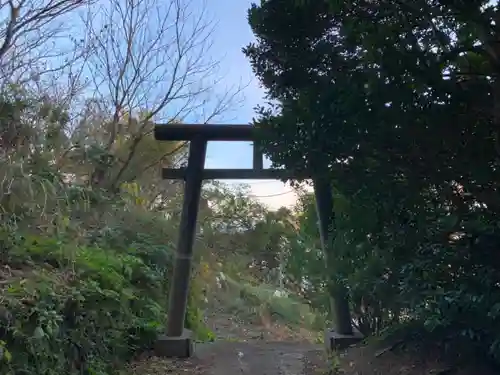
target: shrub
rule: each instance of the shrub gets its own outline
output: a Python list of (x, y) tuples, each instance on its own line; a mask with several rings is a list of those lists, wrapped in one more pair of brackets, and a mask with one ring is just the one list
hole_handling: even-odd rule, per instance
[[(115, 372), (139, 351), (150, 347), (164, 321), (168, 282), (166, 267), (149, 263), (145, 253), (132, 248), (116, 250), (94, 246), (76, 246), (56, 240), (55, 238), (29, 237), (16, 239), (8, 250), (3, 249), (4, 265), (0, 293), (2, 304), (0, 315), (0, 361), (2, 374), (38, 374), (43, 375), (76, 374), (109, 374)], [(199, 313), (195, 306), (196, 296), (191, 294), (188, 317), (189, 325), (200, 333), (199, 338), (206, 339), (210, 334), (202, 325)]]

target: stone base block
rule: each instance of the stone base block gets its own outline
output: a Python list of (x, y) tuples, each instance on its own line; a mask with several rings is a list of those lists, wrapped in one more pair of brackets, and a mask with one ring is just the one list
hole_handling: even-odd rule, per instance
[(339, 350), (343, 350), (349, 347), (362, 341), (364, 337), (357, 329), (353, 328), (353, 333), (348, 335), (335, 332), (334, 330), (328, 329), (325, 332), (324, 341), (327, 351)]
[(187, 358), (193, 356), (194, 352), (194, 343), (192, 331), (185, 329), (181, 336), (175, 337), (168, 336), (164, 335), (159, 336), (155, 344), (154, 351), (156, 356), (166, 358)]

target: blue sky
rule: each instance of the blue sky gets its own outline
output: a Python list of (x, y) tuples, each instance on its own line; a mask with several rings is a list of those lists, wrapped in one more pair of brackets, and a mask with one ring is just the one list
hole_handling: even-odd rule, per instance
[[(248, 9), (253, 1), (247, 0), (233, 0), (229, 1), (217, 0), (210, 0), (208, 4), (208, 13), (217, 23), (213, 39), (212, 56), (221, 62), (221, 70), (224, 74), (225, 85), (230, 86), (241, 82), (250, 84), (243, 90), (244, 98), (242, 104), (226, 115), (221, 123), (249, 123), (254, 115), (254, 107), (263, 102), (264, 91), (259, 86), (258, 80), (254, 77), (249, 63), (241, 49), (254, 39), (253, 35), (246, 18)], [(208, 145), (206, 168), (250, 168), (252, 164), (252, 155), (251, 144), (236, 142), (212, 142)], [(284, 206), (291, 206), (295, 201), (296, 197), (291, 188), (278, 181), (258, 180), (254, 181), (233, 181), (246, 183), (251, 186), (252, 194), (260, 197), (260, 201), (274, 209)], [(263, 198), (268, 195), (279, 195), (273, 197)], [(269, 161), (265, 161), (265, 167), (269, 166)]]

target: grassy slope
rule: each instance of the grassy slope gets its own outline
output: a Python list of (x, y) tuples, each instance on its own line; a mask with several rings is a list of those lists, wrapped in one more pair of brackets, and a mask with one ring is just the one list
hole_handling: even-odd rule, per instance
[[(115, 373), (130, 359), (139, 352), (150, 347), (157, 334), (163, 327), (170, 270), (170, 251), (168, 247), (149, 252), (137, 247), (123, 248), (111, 248), (78, 246), (52, 238), (31, 236), (27, 237), (4, 234), (1, 242), (2, 264), (0, 275), (0, 349), (0, 374), (35, 374), (42, 375), (85, 374), (102, 375)], [(201, 322), (201, 316), (194, 303), (193, 292), (186, 324), (199, 333), (201, 339), (206, 338), (210, 333)], [(163, 258), (166, 262), (160, 263), (158, 258)]]

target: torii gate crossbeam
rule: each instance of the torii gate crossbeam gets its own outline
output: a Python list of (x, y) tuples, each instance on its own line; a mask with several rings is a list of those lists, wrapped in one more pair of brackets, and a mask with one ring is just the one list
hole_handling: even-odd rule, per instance
[[(313, 178), (323, 252), (326, 258), (331, 258), (331, 250), (329, 244), (332, 237), (333, 209), (333, 199), (329, 182), (322, 179), (315, 179), (314, 176), (299, 175), (284, 169), (263, 169), (263, 153), (256, 143), (256, 129), (250, 125), (173, 124), (156, 124), (154, 138), (159, 141), (190, 141), (187, 167), (175, 169), (167, 168), (161, 172), (164, 179), (184, 179), (184, 197), (174, 266), (174, 270), (169, 297), (166, 335), (159, 337), (155, 349), (157, 355), (165, 357), (190, 357), (194, 349), (190, 332), (184, 328), (184, 323), (187, 305), (192, 256), (202, 183), (204, 179), (300, 179)], [(242, 141), (253, 142), (253, 169), (204, 169), (208, 141)], [(335, 329), (326, 331), (325, 340), (329, 347), (349, 345), (362, 337), (352, 328), (346, 292), (342, 289), (333, 297), (331, 305)]]

